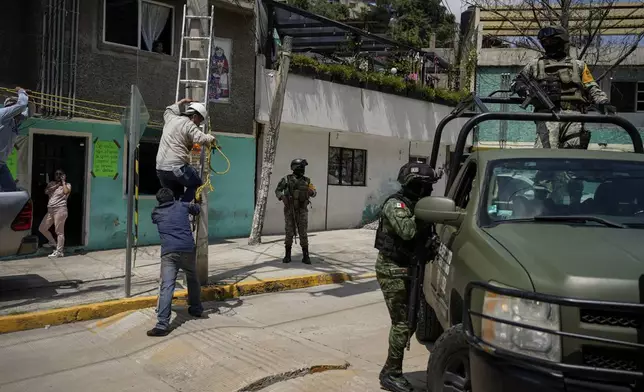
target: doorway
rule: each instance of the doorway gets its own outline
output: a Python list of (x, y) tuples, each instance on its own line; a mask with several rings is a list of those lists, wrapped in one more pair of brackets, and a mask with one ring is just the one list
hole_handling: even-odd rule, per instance
[[(59, 169), (63, 170), (72, 189), (68, 199), (68, 217), (65, 224), (65, 246), (84, 246), (84, 222), (86, 179), (86, 170), (87, 138), (79, 136), (67, 136), (33, 133), (33, 143), (31, 179), (31, 195), (33, 203), (33, 220), (32, 233), (39, 236), (39, 243), (43, 244), (48, 241), (38, 231), (39, 226), (47, 211), (48, 196), (44, 193), (47, 183), (53, 180), (54, 172)], [(49, 229), (55, 237), (53, 227)]]

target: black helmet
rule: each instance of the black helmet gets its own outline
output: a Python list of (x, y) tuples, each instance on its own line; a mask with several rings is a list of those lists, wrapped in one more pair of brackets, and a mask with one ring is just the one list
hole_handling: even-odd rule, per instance
[(548, 38), (556, 38), (561, 39), (564, 43), (569, 43), (569, 36), (567, 30), (560, 26), (547, 26), (539, 30), (537, 38), (540, 42)]
[(297, 159), (292, 160), (291, 164), (290, 165), (291, 170), (295, 171), (297, 169), (304, 169), (308, 164), (308, 162), (304, 159), (297, 158)]
[(398, 182), (404, 187), (415, 181), (419, 181), (433, 184), (433, 183), (437, 182), (440, 177), (436, 173), (432, 167), (427, 164), (416, 162), (409, 162), (402, 166), (399, 171), (398, 178)]
[(546, 56), (557, 59), (567, 56), (569, 49), (569, 36), (567, 31), (562, 26), (549, 26), (541, 29), (538, 34), (538, 38), (545, 52)]

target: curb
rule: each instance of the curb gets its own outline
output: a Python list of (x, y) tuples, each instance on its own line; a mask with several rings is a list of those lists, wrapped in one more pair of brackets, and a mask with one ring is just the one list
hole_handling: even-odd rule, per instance
[[(0, 316), (0, 334), (27, 330), (75, 322), (106, 318), (124, 312), (157, 306), (157, 296), (139, 297), (115, 300), (63, 308), (14, 315)], [(284, 291), (330, 284), (374, 278), (377, 274), (369, 273), (354, 275), (339, 272), (337, 273), (317, 274), (280, 278), (271, 280), (255, 282), (246, 282), (223, 285), (202, 286), (201, 295), (202, 301), (215, 301), (259, 294)], [(180, 290), (174, 292), (173, 303), (178, 305), (185, 304), (188, 290)]]

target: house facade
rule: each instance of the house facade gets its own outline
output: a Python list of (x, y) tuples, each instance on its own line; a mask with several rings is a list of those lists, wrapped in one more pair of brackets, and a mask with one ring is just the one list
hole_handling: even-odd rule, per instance
[[(46, 210), (47, 198), (42, 191), (56, 169), (63, 169), (73, 187), (66, 226), (67, 245), (87, 249), (103, 249), (123, 246), (126, 234), (127, 154), (126, 132), (119, 120), (129, 102), (132, 85), (137, 85), (151, 119), (142, 137), (140, 151), (139, 244), (158, 244), (158, 233), (148, 217), (156, 203), (154, 196), (160, 186), (156, 177), (155, 158), (161, 134), (163, 108), (175, 101), (184, 0), (26, 0), (22, 2), (9, 2), (0, 17), (4, 29), (2, 44), (3, 56), (0, 62), (0, 87), (11, 88), (17, 85), (30, 89), (39, 114), (23, 122), (10, 167), (19, 185), (31, 192), (34, 203), (34, 234)], [(227, 175), (214, 175), (212, 181), (215, 188), (209, 199), (209, 237), (216, 238), (248, 235), (253, 213), (256, 140), (254, 136), (255, 60), (254, 12), (252, 3), (222, 0), (210, 3), (215, 6), (213, 37), (219, 60), (211, 64), (218, 79), (227, 79), (226, 86), (211, 97), (209, 106), (212, 128), (231, 163)], [(213, 168), (221, 173), (228, 165), (221, 155), (214, 155)]]

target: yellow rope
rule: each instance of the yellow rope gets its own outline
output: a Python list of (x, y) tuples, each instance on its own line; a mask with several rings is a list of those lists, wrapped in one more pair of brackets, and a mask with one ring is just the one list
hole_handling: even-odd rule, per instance
[[(229, 159), (226, 155), (221, 149), (219, 145), (215, 144), (215, 148), (222, 156), (226, 160), (227, 164), (227, 168), (222, 172), (218, 172), (213, 169), (211, 164), (212, 148), (211, 146), (206, 147), (206, 154), (205, 158), (204, 163), (215, 175), (223, 175), (229, 172), (231, 167), (231, 163)], [(210, 177), (211, 177), (210, 172), (209, 172), (204, 183), (197, 189), (195, 197), (198, 203), (201, 199), (201, 196), (204, 189), (208, 188), (208, 192), (214, 191), (214, 187), (212, 185)], [(211, 122), (209, 128), (209, 134), (212, 129)]]

